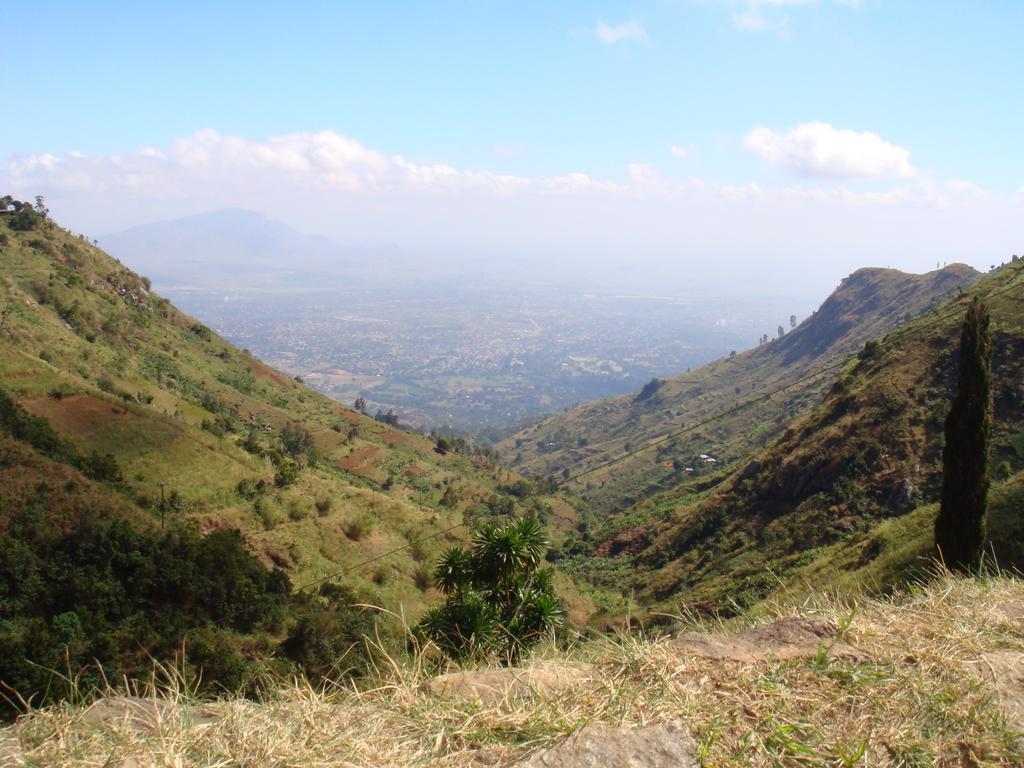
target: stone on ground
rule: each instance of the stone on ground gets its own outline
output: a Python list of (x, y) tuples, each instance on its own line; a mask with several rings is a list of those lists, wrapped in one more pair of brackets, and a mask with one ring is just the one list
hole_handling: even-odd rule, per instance
[(692, 633), (681, 635), (668, 642), (678, 651), (710, 659), (749, 662), (769, 659), (780, 660), (815, 657), (822, 651), (830, 658), (864, 661), (868, 658), (860, 651), (838, 637), (838, 628), (829, 621), (810, 618), (788, 618), (732, 635), (698, 634)]
[(619, 768), (699, 768), (696, 745), (687, 728), (679, 723), (671, 722), (640, 728), (617, 728), (600, 725), (588, 725), (551, 747), (536, 753), (517, 764), (523, 768), (603, 768), (613, 766)]
[(435, 695), (463, 698), (488, 705), (495, 704), (507, 699), (523, 698), (532, 695), (546, 696), (570, 687), (594, 684), (595, 679), (590, 665), (556, 661), (540, 661), (523, 668), (504, 668), (457, 672), (434, 677), (425, 683), (425, 688)]
[(183, 721), (191, 725), (203, 725), (215, 722), (218, 718), (205, 708), (180, 706), (166, 700), (127, 696), (118, 696), (94, 702), (82, 715), (81, 723), (96, 727), (119, 727), (141, 733), (155, 733), (159, 731), (161, 724), (170, 720), (176, 720), (176, 724)]
[(1024, 731), (1024, 653), (1009, 651), (996, 651), (982, 655), (981, 673), (993, 682), (996, 690), (998, 702), (1010, 725), (1017, 731)]

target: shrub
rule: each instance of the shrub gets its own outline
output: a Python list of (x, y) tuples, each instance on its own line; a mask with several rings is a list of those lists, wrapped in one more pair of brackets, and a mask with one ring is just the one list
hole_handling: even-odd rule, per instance
[(281, 430), (280, 437), (281, 445), (285, 453), (293, 457), (298, 457), (304, 455), (311, 456), (314, 452), (314, 444), (312, 436), (309, 431), (300, 425), (292, 424), (288, 424)]
[(373, 636), (373, 621), (367, 610), (353, 607), (362, 601), (346, 588), (328, 584), (321, 588), (316, 600), (302, 610), (282, 646), (289, 658), (293, 659), (307, 676), (314, 681), (327, 678), (334, 680), (343, 677), (363, 674), (369, 670), (369, 654), (364, 638)]
[(345, 525), (345, 533), (351, 540), (358, 541), (371, 533), (374, 527), (374, 519), (368, 513), (361, 513), (351, 520)]
[(419, 590), (424, 592), (428, 590), (432, 583), (432, 571), (426, 564), (421, 564), (416, 567), (413, 576), (414, 584)]
[(452, 546), (442, 557), (435, 571), (435, 585), (448, 596), (445, 605), (429, 610), (417, 626), (418, 635), (434, 642), (445, 654), (454, 659), (493, 656), (508, 664), (515, 663), (529, 647), (562, 623), (564, 610), (553, 589), (552, 570), (539, 568), (548, 545), (541, 524), (529, 517), (500, 525), (486, 525), (474, 535), (472, 550)]
[(298, 499), (291, 499), (288, 504), (288, 518), (294, 522), (298, 522), (306, 517), (306, 511), (303, 506), (302, 502)]
[(297, 480), (298, 474), (298, 467), (292, 462), (282, 462), (277, 467), (274, 478), (274, 483), (276, 487), (282, 488), (290, 486)]
[[(283, 572), (267, 570), (246, 548), (238, 532), (220, 531), (205, 537), (187, 528), (158, 531), (137, 531), (123, 521), (87, 514), (73, 530), (48, 529), (44, 514), (33, 508), (21, 508), (12, 515), (12, 525), (0, 538), (0, 581), (5, 587), (1, 601), (4, 619), (0, 624), (0, 678), (41, 705), (68, 693), (68, 677), (48, 670), (73, 672), (102, 663), (113, 678), (145, 672), (154, 659), (171, 660), (185, 638), (189, 663), (202, 670), (207, 689), (224, 688), (249, 691), (255, 668), (239, 651), (238, 635), (277, 631), (292, 599), (290, 584)], [(253, 644), (248, 642), (245, 656), (252, 656)]]

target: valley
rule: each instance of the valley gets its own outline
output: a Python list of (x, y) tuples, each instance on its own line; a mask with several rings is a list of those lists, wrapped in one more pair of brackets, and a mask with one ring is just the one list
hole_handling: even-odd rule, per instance
[(283, 371), (300, 376), (309, 386), (349, 406), (361, 396), (371, 412), (394, 409), (403, 423), (423, 429), (441, 428), (486, 435), (584, 402), (634, 391), (654, 377), (688, 369), (747, 346), (758, 336), (797, 309), (797, 300), (727, 301), (702, 296), (623, 294), (561, 286), (500, 287), (490, 282), (466, 285), (420, 281), (413, 285), (360, 284), (314, 291), (225, 293), (169, 290), (166, 295), (226, 337)]

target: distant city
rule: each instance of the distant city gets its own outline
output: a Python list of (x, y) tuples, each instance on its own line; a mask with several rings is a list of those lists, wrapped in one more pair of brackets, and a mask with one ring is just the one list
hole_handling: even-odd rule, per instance
[(803, 315), (811, 309), (788, 300), (723, 300), (712, 297), (595, 292), (557, 288), (513, 288), (482, 284), (453, 287), (443, 284), (426, 286), (403, 283), (393, 288), (363, 284), (324, 290), (262, 291), (164, 290), (174, 301), (232, 341), (333, 398), (351, 405), (357, 397), (365, 398), (369, 412), (395, 410), (401, 423), (420, 428), (448, 428), (469, 432), (495, 432), (586, 401), (636, 391), (652, 378), (679, 374), (735, 350), (750, 347), (797, 311)]

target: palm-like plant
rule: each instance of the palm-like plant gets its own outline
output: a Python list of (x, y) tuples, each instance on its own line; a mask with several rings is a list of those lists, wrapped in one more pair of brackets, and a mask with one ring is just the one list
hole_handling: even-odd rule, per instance
[(538, 569), (548, 545), (541, 523), (528, 517), (500, 525), (488, 524), (474, 535), (472, 552), (456, 546), (445, 552), (435, 569), (435, 585), (449, 597), (445, 604), (426, 613), (416, 629), (421, 635), (433, 641), (449, 656), (456, 659), (482, 655), (497, 655), (509, 664), (516, 661), (526, 649), (563, 622), (563, 607), (554, 590), (551, 570)]
[(473, 558), (470, 552), (461, 547), (455, 546), (445, 551), (435, 569), (434, 576), (434, 583), (440, 591), (447, 595), (451, 595), (463, 587), (469, 586), (472, 580), (473, 564)]

